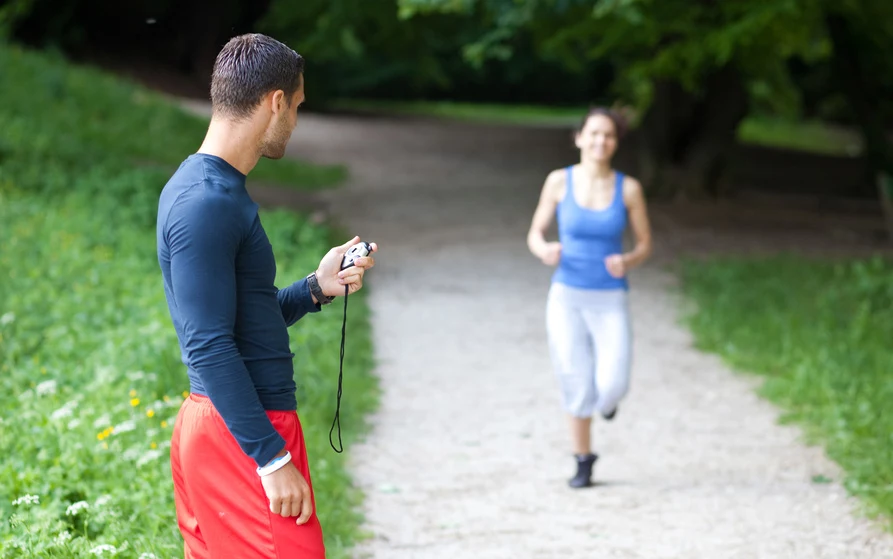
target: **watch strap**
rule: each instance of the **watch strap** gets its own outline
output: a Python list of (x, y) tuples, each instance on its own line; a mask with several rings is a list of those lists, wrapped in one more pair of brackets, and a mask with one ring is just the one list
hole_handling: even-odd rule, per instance
[(316, 273), (314, 272), (307, 276), (308, 285), (313, 296), (316, 298), (320, 305), (326, 305), (331, 303), (334, 299), (334, 297), (330, 297), (325, 295), (320, 287)]

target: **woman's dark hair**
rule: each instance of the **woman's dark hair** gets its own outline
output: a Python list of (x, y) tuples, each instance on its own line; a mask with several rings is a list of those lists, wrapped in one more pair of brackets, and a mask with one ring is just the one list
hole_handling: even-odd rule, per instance
[(617, 111), (604, 107), (592, 107), (585, 116), (576, 130), (574, 134), (579, 134), (585, 126), (589, 119), (595, 116), (601, 115), (610, 119), (614, 125), (617, 138), (620, 139), (628, 132), (628, 126), (626, 118)]

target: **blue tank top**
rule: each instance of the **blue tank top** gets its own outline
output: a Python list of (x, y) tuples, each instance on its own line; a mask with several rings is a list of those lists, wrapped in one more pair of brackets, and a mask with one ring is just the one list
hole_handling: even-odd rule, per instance
[(556, 209), (559, 239), (562, 244), (561, 259), (551, 281), (578, 288), (603, 290), (616, 289), (629, 289), (626, 278), (615, 278), (609, 274), (604, 262), (605, 257), (611, 254), (621, 254), (623, 234), (627, 223), (627, 212), (623, 198), (623, 173), (616, 172), (615, 194), (611, 205), (602, 210), (593, 210), (579, 206), (575, 200), (572, 167), (568, 167), (566, 194)]

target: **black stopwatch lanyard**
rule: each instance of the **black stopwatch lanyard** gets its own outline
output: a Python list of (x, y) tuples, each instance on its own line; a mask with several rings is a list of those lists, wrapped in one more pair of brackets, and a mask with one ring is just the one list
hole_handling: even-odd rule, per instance
[[(343, 317), (341, 333), (340, 358), (338, 382), (337, 393), (336, 410), (332, 426), (329, 435), (330, 444), (335, 452), (339, 453), (343, 452), (343, 445), (341, 437), (340, 408), (342, 392), (343, 370), (343, 365), (345, 350), (346, 328), (347, 306), (349, 287), (345, 284), (344, 304)], [(340, 448), (335, 447), (332, 437), (336, 424), (338, 431), (338, 445)]]

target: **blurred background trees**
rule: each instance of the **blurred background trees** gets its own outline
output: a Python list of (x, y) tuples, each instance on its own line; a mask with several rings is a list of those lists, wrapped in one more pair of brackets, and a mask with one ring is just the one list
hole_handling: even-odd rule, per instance
[(637, 126), (632, 153), (637, 172), (654, 196), (697, 198), (720, 195), (733, 146), (745, 117), (817, 122), (859, 130), (864, 168), (844, 193), (856, 197), (876, 196), (878, 176), (893, 175), (889, 130), (893, 119), (893, 1), (884, 0), (416, 0), (139, 0), (123, 4), (106, 0), (13, 0), (0, 10), (0, 21), (15, 39), (32, 45), (58, 48), (73, 57), (87, 60), (150, 61), (188, 79), (197, 92), (205, 92), (214, 55), (229, 36), (248, 31), (264, 31), (293, 46), (308, 59), (308, 107), (322, 109), (335, 99), (437, 100), (581, 107), (596, 103), (625, 107)]

